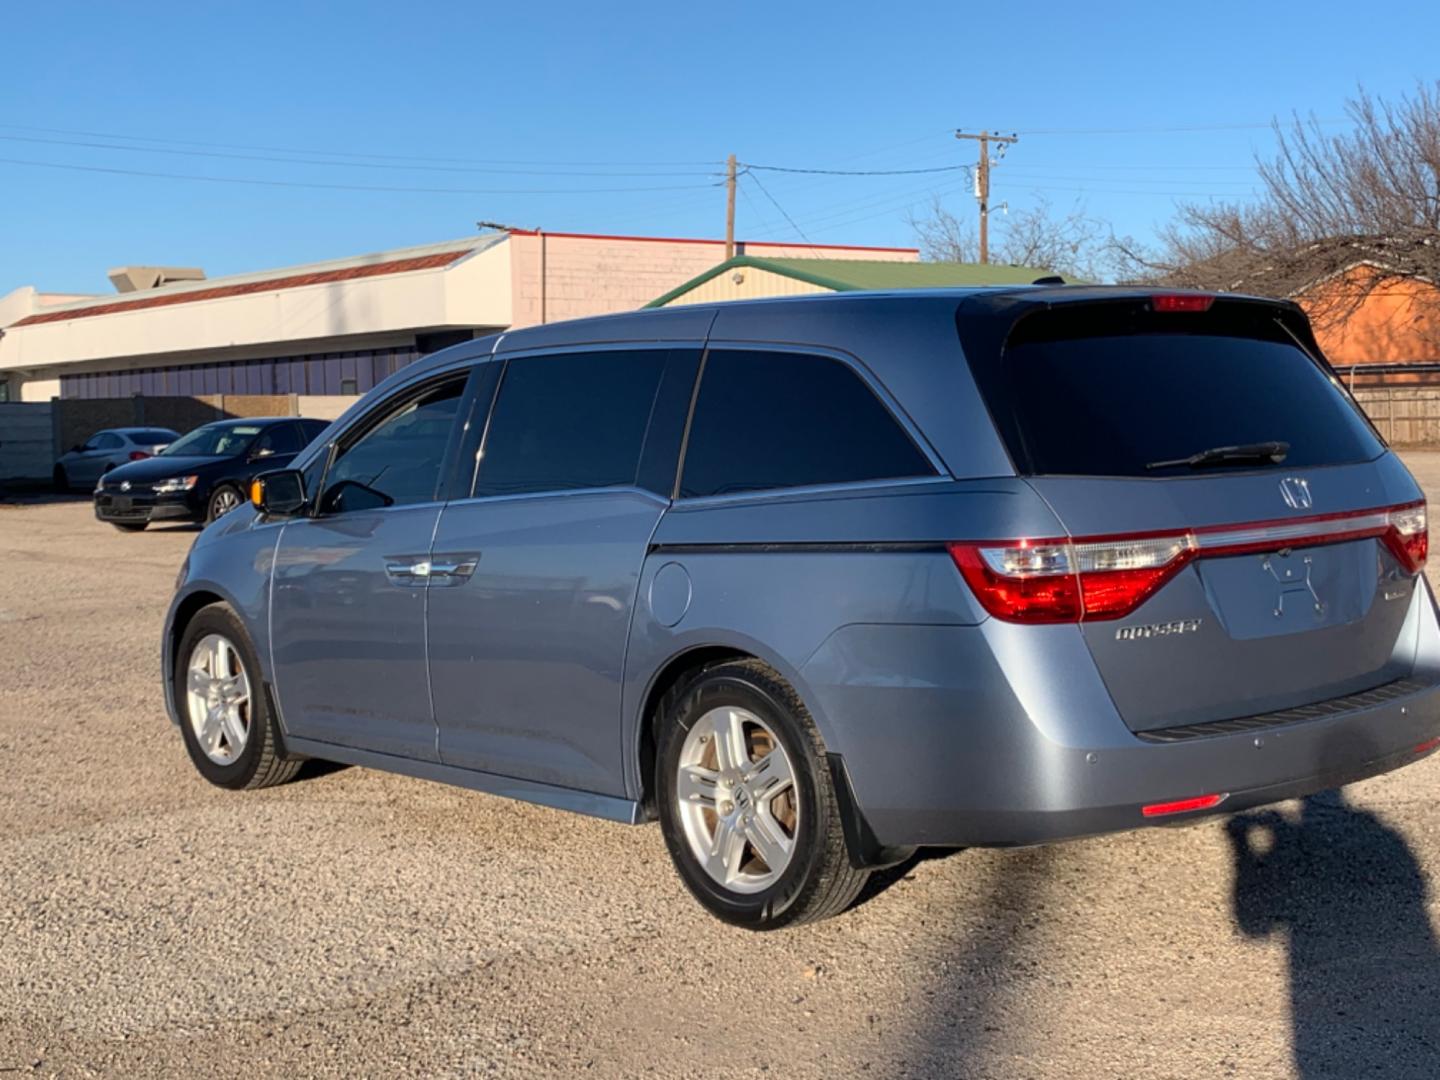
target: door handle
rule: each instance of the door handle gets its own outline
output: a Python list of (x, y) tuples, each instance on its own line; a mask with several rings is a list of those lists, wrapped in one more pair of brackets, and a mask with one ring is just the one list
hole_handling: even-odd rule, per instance
[(463, 584), (470, 579), (477, 567), (480, 556), (477, 552), (453, 554), (436, 555), (429, 562), (429, 579), (435, 586), (450, 586)]
[(387, 576), (393, 584), (412, 587), (425, 587), (428, 583), (431, 572), (431, 565), (428, 559), (408, 556), (391, 556), (386, 558), (385, 567)]
[(425, 587), (433, 583), (438, 586), (463, 584), (473, 575), (479, 560), (479, 554), (455, 554), (428, 558), (413, 556), (386, 556), (385, 568), (387, 576), (393, 584), (409, 587)]

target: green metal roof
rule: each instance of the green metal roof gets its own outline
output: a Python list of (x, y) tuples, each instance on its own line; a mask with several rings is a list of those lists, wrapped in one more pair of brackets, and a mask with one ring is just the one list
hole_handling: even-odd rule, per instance
[(761, 269), (836, 291), (875, 290), (1029, 284), (1053, 272), (1040, 269), (1013, 265), (806, 258), (768, 258), (736, 255), (650, 302), (645, 307), (662, 307), (709, 280), (732, 269), (746, 267)]

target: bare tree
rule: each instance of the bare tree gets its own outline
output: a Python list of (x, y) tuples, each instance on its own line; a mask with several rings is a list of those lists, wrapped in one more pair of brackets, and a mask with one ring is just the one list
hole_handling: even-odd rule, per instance
[(1193, 203), (1180, 206), (1176, 221), (1162, 231), (1158, 249), (1149, 251), (1123, 240), (1115, 244), (1126, 265), (1125, 276), (1207, 288), (1289, 295), (1315, 282), (1360, 266), (1370, 265), (1376, 272), (1348, 277), (1347, 286), (1315, 297), (1312, 317), (1319, 323), (1342, 321), (1375, 289), (1401, 278), (1440, 282), (1440, 82), (1419, 85), (1413, 94), (1388, 103), (1361, 91), (1346, 107), (1353, 126), (1340, 134), (1326, 134), (1314, 119), (1276, 123), (1277, 148), (1272, 158), (1256, 158), (1261, 190), (1253, 203)]
[[(991, 262), (1023, 266), (1054, 272), (1076, 280), (1099, 281), (1106, 275), (1108, 246), (1106, 226), (1089, 216), (1078, 203), (1066, 216), (1056, 219), (1048, 201), (1041, 198), (1034, 207), (1000, 215), (991, 214), (991, 224), (997, 234), (991, 245)], [(937, 261), (970, 262), (978, 261), (978, 241), (975, 225), (953, 214), (936, 196), (924, 217), (911, 216), (910, 223), (920, 242), (924, 259)]]

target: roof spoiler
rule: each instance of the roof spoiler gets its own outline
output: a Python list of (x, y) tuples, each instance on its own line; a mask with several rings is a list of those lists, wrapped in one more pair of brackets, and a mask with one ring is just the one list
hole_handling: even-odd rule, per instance
[(1034, 280), (1031, 284), (1037, 286), (1054, 286), (1067, 284), (1062, 276), (1058, 275), (1047, 275)]

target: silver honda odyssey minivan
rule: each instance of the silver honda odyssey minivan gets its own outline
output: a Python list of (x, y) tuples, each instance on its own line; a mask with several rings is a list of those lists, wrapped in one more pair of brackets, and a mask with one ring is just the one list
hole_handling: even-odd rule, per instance
[(250, 502), (200, 533), (181, 573), (162, 638), (166, 703), (196, 767), (211, 783), (242, 790), (288, 781), (307, 757), (397, 771), (633, 824), (657, 819), (679, 875), (705, 908), (734, 923), (762, 930), (836, 914), (854, 900), (870, 872), (925, 846), (1026, 845), (1230, 812), (1366, 778), (1416, 760), (1440, 745), (1440, 624), (1423, 572), (1429, 538), (1423, 493), (1334, 377), (1297, 306), (1241, 296), (1044, 285), (1019, 288), (830, 295), (664, 309), (524, 329), (455, 346), (404, 369), (361, 399), (287, 468), (255, 481)]

